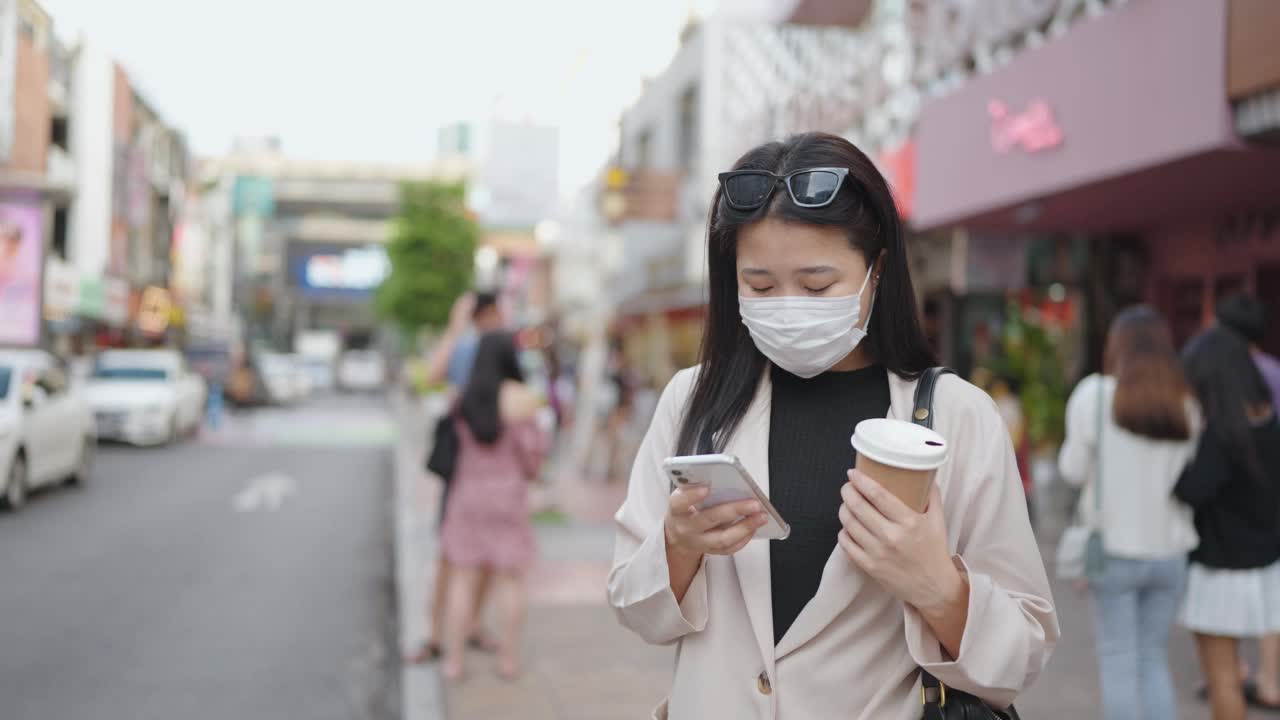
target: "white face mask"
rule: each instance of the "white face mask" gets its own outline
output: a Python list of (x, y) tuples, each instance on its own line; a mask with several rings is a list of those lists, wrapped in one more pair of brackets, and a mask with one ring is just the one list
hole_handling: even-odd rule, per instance
[[(779, 367), (802, 378), (811, 378), (828, 370), (851, 353), (866, 335), (865, 329), (858, 326), (861, 319), (860, 297), (871, 276), (870, 268), (861, 289), (854, 295), (835, 298), (791, 296), (772, 298), (748, 298), (739, 296), (740, 315), (758, 349)], [(868, 323), (874, 304), (873, 293), (866, 317)]]

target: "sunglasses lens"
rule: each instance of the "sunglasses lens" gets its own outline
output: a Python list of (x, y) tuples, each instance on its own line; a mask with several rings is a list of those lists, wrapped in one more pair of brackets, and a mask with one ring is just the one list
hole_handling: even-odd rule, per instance
[(792, 177), (790, 186), (796, 203), (802, 205), (823, 205), (830, 202), (839, 185), (840, 179), (836, 173), (828, 171), (812, 171), (798, 174)]
[(755, 174), (743, 174), (731, 176), (724, 181), (724, 190), (731, 204), (742, 207), (755, 207), (763, 204), (768, 197), (776, 181), (772, 176)]

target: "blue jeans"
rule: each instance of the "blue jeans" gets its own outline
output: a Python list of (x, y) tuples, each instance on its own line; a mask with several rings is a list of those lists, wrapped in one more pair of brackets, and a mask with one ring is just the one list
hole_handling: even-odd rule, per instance
[(1168, 639), (1182, 596), (1186, 574), (1185, 556), (1155, 560), (1139, 560), (1108, 556), (1103, 574), (1091, 583), (1093, 598), (1104, 720), (1160, 720), (1177, 717), (1175, 693), (1168, 663)]

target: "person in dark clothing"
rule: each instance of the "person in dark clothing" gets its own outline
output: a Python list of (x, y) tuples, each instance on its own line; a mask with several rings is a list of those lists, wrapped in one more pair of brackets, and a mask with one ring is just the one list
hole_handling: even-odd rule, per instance
[[(1234, 331), (1250, 345), (1252, 358), (1270, 391), (1273, 407), (1280, 408), (1280, 359), (1263, 351), (1260, 346), (1267, 336), (1269, 315), (1265, 306), (1255, 297), (1245, 294), (1235, 294), (1216, 303), (1215, 314), (1219, 325)], [(1246, 683), (1246, 693), (1253, 704), (1273, 709), (1280, 708), (1280, 633), (1258, 637), (1258, 666), (1252, 682)], [(1250, 676), (1248, 665), (1242, 662), (1243, 674)]]
[(1195, 455), (1175, 486), (1174, 495), (1194, 508), (1194, 521), (1201, 543), (1192, 553), (1182, 623), (1196, 635), (1203, 672), (1207, 678), (1214, 720), (1244, 720), (1246, 703), (1238, 651), (1239, 640), (1280, 632), (1280, 428), (1267, 386), (1252, 361), (1246, 341), (1224, 327), (1214, 327), (1193, 339), (1184, 354), (1187, 375), (1203, 410), (1206, 424)]

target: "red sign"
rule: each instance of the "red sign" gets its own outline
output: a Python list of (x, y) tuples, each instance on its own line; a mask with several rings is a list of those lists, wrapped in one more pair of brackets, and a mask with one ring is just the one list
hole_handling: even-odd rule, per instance
[(990, 139), (992, 148), (1000, 153), (1007, 153), (1015, 146), (1019, 146), (1029, 154), (1058, 147), (1062, 144), (1065, 135), (1057, 123), (1047, 102), (1038, 99), (1032, 101), (1022, 113), (1012, 113), (1003, 101), (991, 100), (988, 104), (988, 113), (992, 120)]
[(904, 219), (909, 218), (912, 213), (915, 191), (915, 144), (909, 141), (900, 146), (881, 152), (877, 159), (877, 163), (890, 185), (900, 216)]

